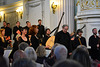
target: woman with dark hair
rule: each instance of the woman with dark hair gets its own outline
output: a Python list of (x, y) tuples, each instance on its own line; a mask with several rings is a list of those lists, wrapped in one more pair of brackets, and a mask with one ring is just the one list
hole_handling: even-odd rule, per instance
[[(18, 50), (18, 45), (19, 47), (21, 43), (24, 42), (28, 44), (29, 46), (30, 44), (29, 37), (26, 36), (27, 32), (26, 28), (24, 26), (22, 29), (22, 36), (21, 33), (18, 33), (15, 38), (15, 41), (13, 45), (13, 49), (9, 57), (10, 61), (11, 62), (12, 62), (13, 56), (13, 54), (16, 53), (14, 52)], [(24, 45), (23, 44), (23, 46), (24, 46)]]
[(74, 50), (72, 54), (71, 59), (78, 61), (80, 63), (85, 67), (91, 67), (91, 62), (90, 61), (89, 54), (86, 50), (79, 48), (78, 48)]
[(31, 35), (30, 42), (31, 40), (31, 47), (32, 47), (36, 50), (39, 45), (39, 41), (40, 42), (37, 36), (36, 36), (38, 32), (38, 26), (34, 25), (32, 25), (32, 26), (29, 30), (29, 35)]
[(29, 37), (25, 35), (27, 35), (27, 30), (24, 26), (21, 31), (22, 33), (23, 34), (19, 37), (18, 44), (18, 45), (23, 42), (28, 43), (26, 44), (30, 45)]
[(45, 33), (46, 33), (43, 39), (42, 44), (43, 45), (45, 46), (47, 41), (51, 36), (50, 35), (51, 32), (49, 28), (47, 28)]

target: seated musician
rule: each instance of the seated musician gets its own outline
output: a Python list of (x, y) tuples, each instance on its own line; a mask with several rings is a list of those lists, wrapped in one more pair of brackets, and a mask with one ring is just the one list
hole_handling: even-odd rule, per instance
[(42, 45), (46, 46), (45, 45), (47, 41), (51, 36), (50, 35), (51, 32), (49, 28), (46, 29), (46, 34), (43, 39), (42, 44)]
[(76, 49), (78, 47), (76, 46), (82, 45), (86, 46), (87, 44), (86, 45), (86, 40), (82, 35), (83, 31), (80, 29), (77, 30), (77, 35), (79, 35), (75, 38), (74, 43), (75, 41), (74, 45)]

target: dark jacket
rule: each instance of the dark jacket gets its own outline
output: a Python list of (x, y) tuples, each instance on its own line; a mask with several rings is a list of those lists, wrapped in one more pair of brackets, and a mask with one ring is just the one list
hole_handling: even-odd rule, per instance
[(93, 34), (89, 39), (89, 46), (91, 46), (91, 49), (97, 49), (97, 45), (99, 41), (99, 37), (97, 35), (95, 39), (95, 37)]
[(39, 24), (38, 27), (39, 30), (37, 35), (39, 39), (43, 38), (43, 35), (45, 35), (45, 29), (43, 25), (40, 26)]
[(48, 58), (45, 57), (37, 57), (37, 58), (36, 62), (42, 64), (44, 63), (42, 62)]
[(99, 60), (100, 62), (100, 48), (97, 48), (98, 40), (99, 42), (99, 37), (97, 35), (95, 39), (95, 37), (93, 34), (89, 39), (89, 46), (91, 46), (91, 49), (90, 54), (92, 59), (95, 60)]
[(27, 36), (29, 32), (29, 27), (25, 26), (25, 27), (27, 30)]
[(70, 43), (71, 40), (70, 35), (67, 31), (67, 33), (65, 33), (62, 31), (61, 31), (57, 33), (55, 37), (55, 43), (59, 43), (65, 46), (68, 50), (70, 52), (73, 50), (71, 49), (72, 47)]
[[(76, 49), (77, 47), (77, 46), (81, 45), (79, 41), (79, 37), (77, 36), (74, 41), (74, 45)], [(83, 37), (81, 37), (80, 40), (82, 44), (82, 45), (87, 46), (86, 41), (87, 40)]]

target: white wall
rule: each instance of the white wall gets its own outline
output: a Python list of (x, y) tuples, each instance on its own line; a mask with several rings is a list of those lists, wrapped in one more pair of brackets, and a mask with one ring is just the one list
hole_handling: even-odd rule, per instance
[[(51, 29), (52, 30), (56, 27), (57, 27), (63, 12), (65, 12), (65, 14), (61, 23), (59, 31), (60, 30), (63, 28), (61, 26), (64, 24), (68, 24), (69, 26), (69, 32), (73, 32), (74, 24), (74, 10), (73, 12), (74, 8), (73, 4), (74, 5), (73, 3), (75, 2), (72, 0), (35, 0), (28, 2), (27, 2), (23, 0), (23, 10), (24, 8), (23, 15), (23, 19), (20, 19), (19, 17), (19, 21), (20, 21), (22, 26), (25, 26), (26, 24), (26, 22), (27, 20), (31, 22), (32, 25), (35, 24), (37, 25), (38, 23), (38, 19), (42, 19), (43, 20), (43, 24), (47, 29), (47, 27)], [(56, 12), (57, 13), (53, 14), (51, 6), (52, 2), (58, 3), (57, 6)], [(9, 0), (9, 3), (11, 3), (15, 1), (18, 1), (16, 0), (12, 0), (14, 1)], [(36, 5), (39, 4), (41, 5)]]
[[(33, 24), (37, 25), (38, 23), (38, 19), (42, 19), (42, 23), (47, 29), (47, 27), (50, 28), (50, 2), (47, 0), (43, 1), (43, 2), (40, 0), (35, 0), (37, 1), (33, 1), (26, 3), (24, 3), (24, 12), (23, 17), (24, 15), (23, 19), (24, 23), (23, 23), (25, 26), (25, 21), (28, 20), (30, 21), (33, 26)], [(39, 4), (41, 5), (38, 5)], [(42, 6), (42, 4), (43, 4), (43, 5)], [(37, 5), (39, 6), (36, 6)], [(43, 9), (42, 10), (42, 8), (43, 8)], [(42, 15), (42, 13), (43, 13), (43, 14)]]
[[(57, 26), (59, 22), (63, 12), (65, 12), (64, 16), (61, 23), (59, 31), (60, 30), (62, 29), (62, 25), (65, 24), (69, 25), (69, 31), (71, 34), (74, 30), (74, 0), (50, 0), (50, 24), (51, 26), (49, 27), (53, 30), (56, 26), (57, 28)], [(57, 13), (53, 14), (51, 6), (52, 2), (58, 3), (57, 7), (56, 12)]]

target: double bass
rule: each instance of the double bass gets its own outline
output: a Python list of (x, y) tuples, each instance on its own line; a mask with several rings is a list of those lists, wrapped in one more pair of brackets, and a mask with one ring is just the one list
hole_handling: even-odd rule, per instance
[[(55, 42), (55, 35), (57, 34), (58, 31), (62, 20), (64, 15), (64, 11), (61, 17), (61, 19), (60, 19), (58, 26), (53, 31), (52, 30), (50, 34), (52, 34), (55, 31), (54, 36), (52, 36), (47, 40), (46, 45), (47, 48), (51, 49), (54, 46), (54, 42)], [(55, 30), (56, 30), (56, 31)]]

